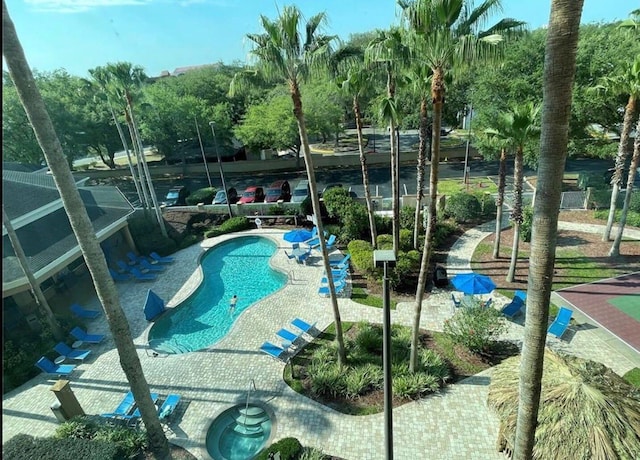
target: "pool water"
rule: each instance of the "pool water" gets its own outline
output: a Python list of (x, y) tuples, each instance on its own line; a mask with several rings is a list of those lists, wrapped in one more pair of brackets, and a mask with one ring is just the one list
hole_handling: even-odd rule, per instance
[[(255, 236), (246, 236), (232, 239), (215, 246), (207, 251), (200, 260), (203, 274), (203, 279), (199, 287), (183, 302), (157, 320), (149, 332), (149, 345), (155, 350), (162, 353), (183, 353), (199, 350), (213, 345), (226, 335), (239, 315), (256, 302), (278, 290), (286, 284), (287, 279), (286, 275), (271, 268), (269, 262), (277, 248), (275, 243), (266, 238)], [(238, 297), (234, 313), (229, 310), (230, 301), (235, 293)]]
[(265, 446), (271, 435), (272, 429), (272, 422), (270, 417), (263, 408), (257, 405), (238, 405), (225, 411), (215, 419), (207, 431), (206, 442), (207, 452), (216, 460), (250, 460)]

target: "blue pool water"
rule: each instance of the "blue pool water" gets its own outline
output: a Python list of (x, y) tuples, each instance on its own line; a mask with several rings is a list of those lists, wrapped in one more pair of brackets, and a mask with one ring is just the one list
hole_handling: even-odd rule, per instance
[[(246, 309), (256, 302), (286, 285), (287, 276), (272, 269), (268, 263), (276, 249), (276, 244), (269, 239), (253, 236), (236, 238), (217, 245), (206, 252), (201, 259), (203, 279), (199, 287), (179, 305), (156, 321), (148, 334), (149, 344), (153, 349), (163, 353), (183, 353), (199, 350), (212, 345), (224, 337), (231, 328), (236, 318)], [(229, 311), (229, 302), (234, 293), (239, 297), (233, 315)]]
[(225, 411), (215, 419), (207, 431), (206, 442), (207, 451), (215, 460), (250, 460), (265, 446), (271, 435), (272, 427), (271, 419), (264, 409), (256, 405), (245, 406), (240, 404)]

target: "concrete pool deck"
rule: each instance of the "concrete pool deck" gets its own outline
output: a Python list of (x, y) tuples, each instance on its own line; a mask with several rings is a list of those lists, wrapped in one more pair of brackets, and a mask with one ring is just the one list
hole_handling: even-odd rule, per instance
[[(275, 414), (274, 434), (276, 439), (290, 436), (297, 437), (303, 445), (321, 447), (324, 452), (350, 460), (384, 458), (384, 429), (382, 413), (364, 417), (348, 416), (329, 409), (291, 390), (282, 379), (284, 364), (260, 352), (258, 348), (266, 340), (279, 343), (275, 332), (296, 317), (314, 323), (320, 331), (333, 321), (330, 300), (317, 294), (323, 267), (318, 256), (307, 267), (288, 260), (283, 251), (278, 251), (272, 260), (273, 266), (289, 273), (290, 281), (283, 289), (259, 302), (241, 314), (227, 336), (212, 347), (194, 353), (154, 357), (146, 345), (146, 335), (151, 325), (144, 318), (142, 308), (149, 287), (171, 306), (176, 305), (199, 285), (198, 256), (206, 249), (233, 236), (226, 235), (210, 239), (175, 254), (176, 260), (155, 282), (118, 284), (122, 306), (126, 313), (150, 389), (163, 397), (170, 393), (180, 393), (183, 399), (168, 432), (169, 440), (184, 447), (201, 459), (209, 459), (205, 445), (206, 431), (214, 416), (232, 405), (245, 402), (251, 380), (255, 382), (258, 391), (251, 394), (252, 401), (259, 401)], [(504, 459), (495, 449), (498, 421), (485, 404), (491, 369), (449, 387), (442, 392), (394, 410), (394, 452), (397, 459), (429, 458), (434, 459)], [(128, 388), (106, 321), (104, 317), (88, 322), (88, 332), (108, 334), (103, 344), (90, 346), (95, 355), (79, 366), (70, 379), (72, 389), (86, 413), (97, 414), (112, 411)], [(54, 381), (42, 374), (3, 397), (3, 441), (21, 433), (49, 437), (59, 425), (49, 407), (56, 400), (50, 388)], [(597, 327), (581, 328), (563, 341), (548, 337), (549, 347), (601, 362), (620, 374), (640, 365), (640, 355), (620, 352), (615, 340), (603, 340)], [(423, 304), (422, 328), (441, 330), (444, 320), (452, 315), (450, 290), (437, 290)], [(450, 252), (447, 268), (450, 273), (465, 269), (476, 245), (494, 227), (489, 223), (467, 233)], [(339, 298), (342, 321), (368, 320), (382, 322), (382, 310), (359, 305), (347, 298)], [(392, 314), (392, 322), (411, 325), (413, 313), (413, 303), (401, 303)], [(283, 249), (291, 246), (282, 240), (283, 230), (264, 229), (245, 232), (272, 238)], [(522, 342), (523, 329), (521, 316), (516, 322), (510, 322), (506, 337)], [(508, 299), (494, 294), (496, 307), (504, 305)], [(95, 299), (87, 308), (99, 307)]]

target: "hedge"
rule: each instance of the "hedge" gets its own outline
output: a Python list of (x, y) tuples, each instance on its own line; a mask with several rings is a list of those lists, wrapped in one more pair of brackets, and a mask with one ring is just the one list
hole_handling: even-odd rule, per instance
[(229, 233), (237, 232), (249, 229), (254, 227), (254, 225), (247, 217), (242, 216), (238, 217), (234, 217), (229, 219), (224, 222), (219, 226), (213, 228), (205, 232), (204, 236), (207, 238), (218, 236)]
[(258, 460), (269, 460), (269, 454), (280, 452), (280, 460), (297, 460), (301, 454), (303, 449), (299, 441), (295, 438), (290, 437), (288, 438), (284, 438), (274, 443), (260, 453), (255, 459)]
[(37, 438), (24, 434), (19, 434), (3, 444), (2, 457), (7, 460), (68, 460), (89, 459), (112, 460), (126, 458), (126, 455), (115, 443), (85, 439), (68, 438), (64, 439), (48, 438)]
[(197, 205), (198, 203), (211, 204), (218, 190), (214, 187), (207, 187), (197, 190), (189, 195), (186, 199), (187, 205)]

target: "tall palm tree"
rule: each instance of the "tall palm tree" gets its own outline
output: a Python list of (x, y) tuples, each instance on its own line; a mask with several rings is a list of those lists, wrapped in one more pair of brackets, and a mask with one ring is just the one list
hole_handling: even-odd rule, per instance
[(486, 128), (482, 134), (482, 138), (489, 144), (488, 148), (495, 149), (500, 151), (499, 160), (498, 187), (498, 192), (496, 200), (496, 222), (493, 253), (492, 256), (495, 259), (499, 258), (501, 239), (502, 224), (504, 203), (504, 195), (506, 187), (506, 162), (508, 143), (499, 136), (495, 134), (504, 131), (498, 127), (500, 120), (496, 120), (496, 127), (490, 128)]
[(544, 354), (557, 239), (557, 227), (563, 177), (566, 161), (573, 81), (575, 77), (577, 44), (583, 0), (552, 0), (545, 54), (540, 152), (537, 175), (538, 179), (534, 204), (533, 225), (529, 266), (528, 291), (524, 338), (521, 356), (517, 424), (513, 459), (518, 460), (531, 459), (534, 442), (539, 407)]
[(398, 28), (392, 28), (388, 31), (378, 31), (377, 35), (369, 44), (365, 52), (365, 60), (369, 63), (377, 63), (384, 68), (387, 80), (387, 96), (381, 101), (380, 110), (381, 118), (388, 123), (390, 140), (390, 162), (392, 189), (392, 205), (393, 249), (396, 258), (399, 248), (399, 232), (400, 228), (399, 215), (399, 166), (398, 145), (396, 132), (399, 122), (399, 116), (396, 106), (395, 96), (398, 74), (409, 58), (409, 48), (405, 45), (402, 30)]
[(626, 190), (618, 230), (611, 248), (609, 252), (609, 256), (618, 256), (620, 253), (620, 246), (627, 218), (629, 207), (634, 186), (634, 182), (640, 163), (640, 134), (640, 115), (636, 126), (636, 134), (634, 142), (634, 149), (628, 177)]
[(442, 114), (445, 97), (445, 76), (453, 70), (474, 62), (487, 60), (499, 56), (504, 33), (522, 28), (522, 22), (505, 19), (485, 31), (478, 30), (492, 14), (500, 9), (500, 0), (487, 0), (475, 9), (471, 0), (399, 0), (403, 16), (410, 30), (423, 37), (424, 43), (424, 51), (420, 57), (424, 65), (429, 67), (433, 73), (431, 84), (431, 95), (433, 107), (432, 146), (430, 181), (430, 197), (424, 247), (416, 295), (416, 308), (414, 316), (410, 366), (413, 371), (417, 364), (420, 317), (427, 279), (431, 252), (436, 223), (436, 205), (441, 134)]
[[(267, 79), (284, 81), (288, 86), (293, 105), (293, 112), (297, 122), (309, 184), (311, 202), (316, 221), (323, 262), (326, 273), (332, 273), (321, 218), (321, 211), (312, 157), (305, 122), (300, 88), (300, 84), (308, 79), (310, 75), (315, 69), (324, 67), (327, 63), (332, 50), (331, 45), (336, 37), (322, 34), (319, 31), (326, 21), (326, 16), (323, 12), (313, 16), (304, 24), (304, 35), (300, 30), (302, 15), (296, 6), (285, 6), (276, 20), (271, 20), (262, 14), (259, 18), (264, 32), (260, 34), (248, 34), (247, 38), (253, 43), (251, 54), (257, 59), (257, 71)], [(342, 324), (333, 279), (328, 276), (330, 296), (336, 329), (336, 338), (338, 346), (338, 360), (340, 365), (344, 365), (346, 361)], [(231, 95), (236, 91), (235, 84), (242, 84), (242, 78), (233, 80), (231, 90)]]
[(612, 93), (613, 96), (624, 95), (628, 95), (627, 103), (624, 111), (623, 124), (617, 153), (615, 163), (615, 169), (611, 181), (613, 187), (608, 218), (603, 235), (603, 241), (609, 241), (612, 227), (615, 217), (616, 206), (626, 161), (628, 154), (628, 147), (633, 121), (633, 117), (637, 107), (637, 102), (640, 95), (640, 56), (636, 56), (633, 63), (625, 63), (623, 68), (617, 75), (603, 78), (600, 84), (595, 88)]
[(137, 350), (133, 342), (127, 319), (121, 307), (117, 290), (110, 276), (105, 256), (95, 235), (93, 227), (81, 198), (62, 150), (61, 145), (34, 79), (4, 0), (2, 4), (2, 40), (3, 56), (33, 130), (51, 171), (73, 230), (94, 283), (97, 294), (103, 306), (120, 358), (120, 362), (142, 416), (152, 449), (156, 453), (158, 458), (170, 458), (168, 442), (159, 420), (157, 411), (151, 398), (148, 384), (143, 373)]
[(37, 305), (43, 310), (45, 318), (56, 340), (62, 340), (64, 336), (60, 326), (52, 311), (44, 294), (29, 265), (25, 254), (19, 239), (10, 220), (7, 215), (3, 207), (3, 224), (6, 229), (11, 244), (19, 264), (27, 279), (36, 300)]
[(361, 48), (346, 46), (337, 50), (332, 59), (335, 78), (343, 92), (352, 97), (352, 107), (356, 124), (360, 162), (361, 166), (363, 186), (369, 219), (369, 224), (371, 235), (371, 243), (374, 249), (377, 245), (377, 234), (375, 216), (369, 183), (369, 177), (364, 146), (364, 139), (362, 131), (362, 114), (360, 101), (362, 96), (369, 93), (373, 86), (372, 70), (363, 62), (364, 52)]
[(511, 216), (514, 226), (513, 245), (510, 266), (507, 277), (507, 281), (512, 282), (515, 275), (519, 244), (520, 227), (523, 221), (523, 205), (522, 198), (523, 182), (524, 148), (527, 142), (539, 136), (540, 129), (537, 123), (537, 119), (540, 107), (530, 102), (512, 107), (508, 112), (500, 114), (497, 120), (497, 128), (486, 130), (493, 136), (505, 142), (507, 146), (515, 150), (514, 165), (514, 205)]

